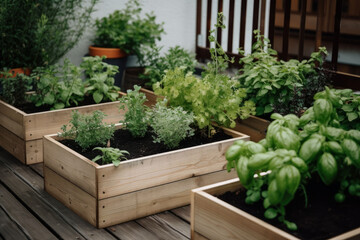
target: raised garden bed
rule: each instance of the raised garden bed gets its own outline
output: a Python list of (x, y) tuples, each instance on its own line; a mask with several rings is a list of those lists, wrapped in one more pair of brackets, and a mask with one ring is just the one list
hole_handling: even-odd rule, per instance
[[(191, 194), (191, 229), (192, 239), (263, 239), (298, 239), (298, 238), (257, 218), (250, 214), (223, 201), (216, 197), (230, 191), (231, 192), (235, 192), (242, 188), (238, 178), (234, 179), (207, 186), (193, 190)], [(332, 238), (332, 240), (349, 239), (358, 239), (360, 236), (360, 227)], [(311, 224), (315, 226), (312, 226), (316, 228), (316, 224)]]
[(42, 137), (45, 135), (59, 132), (62, 125), (67, 124), (71, 118), (71, 113), (76, 110), (83, 114), (86, 113), (90, 113), (96, 110), (100, 110), (106, 114), (105, 122), (110, 123), (116, 123), (124, 117), (125, 111), (123, 110), (119, 110), (119, 101), (113, 102), (96, 104), (84, 106), (68, 108), (59, 110), (47, 111), (35, 113), (27, 113), (0, 100), (0, 146), (9, 152), (15, 157), (25, 164), (31, 164), (38, 163), (43, 161), (43, 148)]
[(185, 205), (190, 203), (190, 191), (194, 188), (233, 178), (236, 173), (228, 173), (226, 169), (225, 151), (233, 142), (240, 139), (249, 140), (248, 136), (224, 127), (224, 132), (234, 137), (230, 139), (188, 148), (143, 157), (121, 162), (117, 168), (112, 164), (100, 166), (83, 156), (60, 143), (61, 138), (54, 135), (44, 136), (44, 166), (45, 190), (94, 226), (101, 228), (138, 218), (177, 207)]

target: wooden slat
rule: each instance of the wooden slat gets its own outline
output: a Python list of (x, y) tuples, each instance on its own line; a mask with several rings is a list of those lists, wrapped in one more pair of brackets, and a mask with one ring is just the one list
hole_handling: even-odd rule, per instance
[(331, 75), (334, 85), (334, 86), (342, 88), (350, 88), (354, 90), (360, 90), (360, 76), (358, 75), (351, 74), (337, 71), (338, 72), (328, 71), (330, 72), (332, 76)]
[(175, 215), (168, 211), (167, 211), (151, 216), (156, 220), (164, 225), (168, 225), (169, 226), (173, 229), (185, 236), (185, 237), (190, 238), (190, 224), (187, 222), (183, 221), (180, 219)]
[(183, 206), (185, 207), (176, 208), (171, 210), (172, 214), (173, 212), (174, 214), (188, 222), (190, 222), (190, 206)]
[(178, 207), (186, 205), (190, 203), (190, 189), (221, 181), (227, 179), (229, 179), (235, 176), (234, 172), (229, 173), (225, 170), (213, 173), (191, 178), (154, 187), (109, 198), (104, 199), (99, 201), (99, 227), (105, 227), (126, 221), (135, 219)]
[(38, 174), (42, 177), (44, 176), (43, 173), (43, 163), (38, 163), (36, 164), (35, 164), (28, 166), (32, 169)]
[(46, 203), (43, 200), (31, 187), (25, 184), (11, 171), (7, 168), (4, 167), (0, 169), (1, 176), (2, 176), (0, 181), (10, 189), (23, 203), (27, 208), (31, 208), (34, 213), (40, 218), (42, 222), (46, 222), (49, 228), (56, 232), (61, 238), (66, 239), (85, 239), (76, 231)]
[(24, 232), (19, 229), (16, 223), (11, 220), (3, 210), (4, 209), (0, 208), (0, 220), (1, 218), (0, 225), (0, 237), (1, 239), (12, 240), (27, 239), (27, 237)]
[(239, 47), (240, 48), (244, 49), (245, 35), (246, 20), (246, 16), (247, 0), (242, 0), (241, 3), (241, 13), (240, 30)]
[(315, 50), (316, 52), (321, 45), (322, 43), (322, 37), (324, 12), (324, 0), (318, 0), (318, 10), (317, 17), (316, 34)]
[(39, 163), (43, 162), (43, 143), (42, 138), (39, 139), (26, 141), (25, 144), (26, 162), (27, 165)]
[(141, 88), (139, 92), (144, 93), (147, 99), (147, 100), (144, 104), (149, 107), (150, 107), (154, 106), (157, 102), (157, 99), (161, 100), (165, 98), (163, 96), (159, 96), (155, 95), (156, 94), (152, 91), (148, 90), (144, 88)]
[(258, 25), (259, 21), (258, 22), (259, 16), (259, 0), (254, 0), (253, 16), (252, 37), (252, 43), (253, 45), (256, 41), (255, 35), (253, 33), (254, 30), (258, 29)]
[(18, 109), (0, 100), (0, 126), (2, 126), (12, 132), (19, 137), (22, 138), (24, 137), (24, 129), (23, 125), (24, 117), (26, 114)]
[(290, 22), (291, 4), (291, 0), (284, 0), (285, 5), (284, 8), (284, 21), (283, 36), (283, 40), (282, 55), (282, 59), (284, 60), (288, 60), (288, 52), (289, 36)]
[(342, 0), (337, 0), (336, 3), (336, 9), (334, 25), (333, 43), (332, 56), (332, 62), (331, 60), (332, 68), (336, 71), (337, 69), (338, 58), (339, 48), (339, 43), (340, 31), (340, 27), (342, 11)]
[(202, 13), (201, 15), (202, 9), (202, 0), (197, 0), (196, 13), (196, 39), (195, 37), (196, 45), (194, 46), (198, 46), (199, 45), (198, 38), (201, 33), (201, 19)]
[(227, 51), (230, 52), (232, 52), (233, 44), (233, 40), (234, 22), (234, 16), (235, 0), (229, 0), (229, 18), (228, 35), (228, 47)]
[(212, 4), (212, 0), (208, 0), (207, 3), (207, 13), (206, 17), (207, 21), (206, 26), (206, 47), (208, 48), (210, 47), (210, 43), (208, 39), (210, 34), (209, 32), (211, 28), (211, 14)]
[(298, 56), (299, 60), (302, 60), (303, 58), (304, 50), (304, 46), (305, 30), (306, 16), (307, 0), (302, 0), (301, 3), (301, 11), (300, 9), (301, 17), (300, 23), (299, 38), (299, 45)]
[[(1, 185), (0, 186), (0, 203), (1, 209), (5, 209), (7, 216), (8, 214), (11, 218), (20, 228), (25, 230), (28, 237), (32, 239), (57, 239), (43, 224), (38, 221), (38, 219), (33, 216), (22, 204), (18, 202), (12, 194)], [(1, 235), (4, 229), (0, 229)], [(22, 239), (21, 237), (17, 239)]]
[(269, 23), (269, 35), (268, 37), (273, 47), (274, 45), (274, 41), (275, 23), (276, 5), (276, 0), (267, 0), (270, 1), (270, 6)]
[(71, 208), (74, 212), (94, 226), (97, 226), (97, 202), (95, 198), (70, 182), (66, 180), (47, 167), (44, 168), (45, 186), (45, 190), (50, 194), (69, 208)]
[[(82, 189), (91, 195), (95, 197), (97, 196), (96, 175), (96, 167), (97, 165), (81, 155), (59, 143), (59, 142), (48, 136), (45, 136), (43, 140), (44, 146), (44, 165), (65, 178), (74, 183)], [(83, 161), (77, 161), (78, 158), (83, 159)], [(68, 149), (64, 152), (63, 148)]]
[(114, 235), (120, 239), (123, 240), (132, 240), (137, 239), (142, 240), (140, 239), (153, 240), (158, 240), (159, 238), (151, 232), (140, 225), (134, 221), (130, 221), (132, 222), (128, 222), (116, 225), (108, 228), (112, 233)]
[(25, 147), (25, 141), (12, 132), (0, 125), (0, 146), (2, 147), (14, 156), (23, 163), (25, 164), (26, 162)]
[[(217, 31), (217, 40), (220, 45), (221, 45), (222, 41), (222, 28), (218, 28)], [(216, 12), (223, 12), (223, 0), (218, 0), (218, 11)]]

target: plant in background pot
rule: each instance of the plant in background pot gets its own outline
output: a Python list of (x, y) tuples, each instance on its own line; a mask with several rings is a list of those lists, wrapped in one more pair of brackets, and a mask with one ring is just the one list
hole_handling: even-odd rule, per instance
[(126, 60), (124, 57), (128, 54), (133, 54), (137, 56), (139, 65), (144, 64), (144, 49), (155, 44), (156, 40), (160, 40), (160, 37), (164, 30), (161, 24), (156, 23), (156, 18), (153, 13), (147, 13), (144, 19), (140, 16), (142, 9), (138, 0), (129, 0), (124, 9), (115, 11), (108, 16), (101, 19), (96, 20), (95, 27), (96, 27), (95, 34), (94, 45), (89, 47), (89, 53), (92, 57), (96, 55), (101, 56), (105, 55), (108, 59), (123, 59), (123, 61), (118, 60), (118, 64), (115, 60), (111, 61), (116, 65), (121, 64), (120, 68), (119, 79), (115, 82), (119, 87), (122, 83), (122, 72), (126, 64)]

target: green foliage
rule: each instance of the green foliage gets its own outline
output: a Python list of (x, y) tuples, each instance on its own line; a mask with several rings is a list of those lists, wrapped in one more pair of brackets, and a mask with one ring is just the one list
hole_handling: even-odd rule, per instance
[(100, 111), (95, 111), (90, 115), (82, 115), (77, 111), (73, 111), (71, 120), (70, 121), (70, 130), (68, 125), (64, 125), (61, 127), (62, 133), (59, 133), (60, 138), (61, 137), (74, 139), (76, 143), (78, 143), (81, 148), (85, 150), (91, 147), (101, 146), (105, 146), (107, 142), (111, 139), (114, 133), (115, 129), (114, 124), (109, 125), (102, 122), (104, 118), (105, 114)]
[(145, 73), (139, 77), (148, 80), (146, 85), (151, 86), (157, 82), (161, 81), (164, 75), (166, 70), (173, 70), (177, 67), (183, 67), (185, 72), (194, 72), (197, 62), (194, 55), (188, 52), (184, 49), (179, 46), (174, 46), (176, 47), (171, 47), (165, 55), (160, 57), (160, 48), (154, 47), (152, 49), (146, 56), (150, 56), (148, 62), (147, 66), (145, 69)]
[(166, 108), (166, 101), (162, 102), (158, 102), (149, 114), (149, 122), (155, 134), (154, 138), (154, 142), (157, 143), (163, 142), (167, 148), (172, 149), (177, 147), (182, 140), (186, 138), (194, 135), (194, 130), (189, 126), (194, 122), (194, 118), (193, 114), (188, 112), (184, 111), (182, 107), (170, 108)]
[(120, 48), (127, 53), (137, 55), (140, 64), (143, 64), (144, 56), (142, 49), (146, 46), (151, 46), (155, 44), (155, 41), (161, 39), (160, 35), (164, 32), (162, 25), (155, 22), (156, 18), (153, 13), (146, 13), (144, 19), (140, 17), (142, 9), (138, 0), (129, 0), (123, 10), (117, 10), (108, 16), (101, 19), (96, 20), (96, 36), (94, 40), (94, 44), (99, 47)]
[(83, 97), (85, 92), (81, 77), (81, 69), (78, 67), (72, 64), (66, 59), (63, 66), (60, 68), (59, 66), (55, 65), (44, 68), (38, 68), (34, 70), (32, 74), (35, 86), (35, 94), (31, 96), (31, 101), (38, 107), (43, 105), (47, 105), (51, 106), (51, 109), (61, 109), (68, 106), (73, 105), (78, 105), (79, 102), (83, 100)]
[(95, 162), (101, 159), (103, 164), (113, 163), (115, 167), (119, 166), (121, 160), (127, 160), (126, 156), (123, 155), (125, 154), (129, 154), (129, 152), (124, 150), (116, 149), (118, 148), (106, 147), (108, 148), (102, 147), (97, 147), (92, 150), (99, 150), (102, 152), (102, 156), (100, 155), (97, 156), (91, 161)]
[[(239, 59), (242, 66), (239, 72), (238, 79), (242, 87), (247, 88), (247, 98), (256, 103), (256, 114), (261, 115), (275, 111), (281, 113), (293, 113), (298, 115), (304, 108), (311, 106), (313, 95), (317, 92), (323, 90), (326, 83), (326, 77), (322, 72), (323, 55), (327, 54), (326, 48), (319, 48), (319, 52), (314, 52), (309, 60), (298, 61), (294, 59), (287, 61), (278, 61), (276, 56), (277, 52), (272, 49), (268, 39), (263, 37), (258, 30), (253, 31), (257, 39), (252, 48), (252, 53)], [(319, 68), (316, 68), (316, 63), (319, 63)], [(240, 54), (245, 54), (241, 50)]]
[(102, 101), (116, 101), (118, 97), (118, 92), (120, 88), (114, 85), (114, 76), (118, 71), (118, 67), (107, 63), (103, 62), (104, 57), (95, 56), (97, 57), (84, 57), (81, 66), (84, 70), (88, 80), (85, 81), (85, 90), (88, 95), (92, 95), (95, 103), (99, 103)]
[(40, 0), (36, 1), (20, 0), (2, 0), (0, 6), (0, 56), (0, 69), (5, 68), (28, 67), (32, 68), (54, 64), (70, 50), (75, 46), (83, 34), (87, 24), (89, 24), (94, 7), (98, 0), (92, 0), (88, 1), (82, 0)]
[(141, 86), (134, 85), (134, 90), (127, 90), (127, 95), (120, 98), (120, 103), (124, 103), (120, 107), (121, 110), (127, 108), (125, 115), (125, 119), (119, 122), (124, 124), (126, 128), (130, 131), (133, 137), (142, 137), (146, 134), (148, 126), (148, 120), (146, 116), (147, 107), (143, 103), (147, 100), (145, 95), (139, 92)]
[(14, 77), (13, 78), (11, 72), (10, 74), (6, 68), (4, 72), (0, 72), (0, 76), (3, 75), (0, 79), (0, 81), (2, 85), (2, 91), (1, 96), (3, 100), (12, 105), (17, 107), (22, 105), (27, 102), (28, 95), (25, 93), (30, 90), (31, 90), (32, 86), (32, 79), (29, 77), (23, 74), (18, 74)]
[(337, 111), (341, 125), (344, 129), (355, 129), (360, 130), (360, 95), (355, 93), (352, 90), (348, 89), (344, 89), (346, 90), (335, 90), (335, 94), (339, 95), (341, 99), (342, 105)]
[[(214, 122), (221, 126), (226, 126), (235, 127), (235, 120), (238, 116), (243, 119), (247, 118), (254, 113), (255, 107), (252, 101), (242, 102), (246, 95), (246, 90), (240, 87), (239, 82), (225, 74), (219, 73), (226, 68), (228, 62), (232, 61), (227, 56), (221, 47), (216, 41), (215, 48), (211, 48), (210, 52), (212, 57), (212, 62), (208, 64), (202, 79), (196, 77), (190, 72), (186, 73), (182, 67), (167, 71), (162, 80), (153, 85), (154, 92), (158, 95), (164, 96), (168, 99), (171, 106), (180, 106), (189, 112), (193, 112), (196, 123), (200, 129), (208, 127), (209, 136), (212, 129), (211, 123)], [(214, 27), (224, 27), (222, 23), (222, 14), (219, 14), (218, 22)], [(212, 31), (209, 39), (212, 43), (215, 38), (216, 32)]]

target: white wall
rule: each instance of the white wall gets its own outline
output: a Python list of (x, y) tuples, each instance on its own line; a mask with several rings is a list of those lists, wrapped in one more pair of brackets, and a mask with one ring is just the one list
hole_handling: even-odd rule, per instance
[[(162, 40), (157, 44), (160, 46), (164, 46), (163, 51), (165, 51), (170, 47), (177, 45), (179, 45), (189, 51), (195, 52), (196, 19), (196, 0), (140, 0), (143, 9), (142, 13), (144, 14), (153, 11), (157, 17), (156, 19), (157, 23), (164, 22), (164, 26), (165, 34), (162, 35)], [(94, 35), (94, 29), (89, 28), (82, 38), (79, 42), (71, 51), (66, 54), (65, 58), (69, 58), (71, 62), (77, 65), (81, 63), (83, 57), (88, 51), (88, 47), (92, 44), (91, 40)], [(94, 19), (103, 17), (108, 15), (117, 9), (123, 9), (127, 0), (102, 0), (96, 7), (97, 11), (92, 15)], [(133, 58), (128, 59), (128, 66), (136, 64)]]

